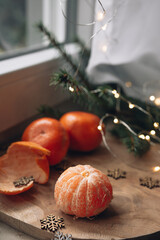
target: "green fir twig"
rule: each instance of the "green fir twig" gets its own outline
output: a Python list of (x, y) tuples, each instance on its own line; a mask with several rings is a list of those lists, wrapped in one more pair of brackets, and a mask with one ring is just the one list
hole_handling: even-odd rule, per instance
[(77, 71), (78, 68), (79, 68), (78, 64), (75, 63), (75, 61), (73, 61), (70, 55), (66, 53), (65, 49), (62, 46), (51, 33), (43, 24), (42, 22), (41, 22), (37, 24), (38, 29), (47, 37), (50, 42), (51, 46), (52, 45), (58, 49), (61, 55), (66, 61), (67, 62), (69, 63), (73, 70), (73, 72), (74, 72), (78, 71), (77, 72), (77, 74), (81, 81), (85, 82), (87, 85), (86, 79), (87, 81), (86, 76), (85, 72), (84, 72), (80, 69)]
[(135, 155), (136, 156), (141, 156), (147, 152), (150, 148), (150, 144), (147, 140), (143, 140), (138, 137), (138, 134), (137, 136), (128, 131), (124, 126), (120, 125), (116, 125), (116, 128), (114, 125), (114, 127), (111, 131), (112, 134), (120, 139), (126, 146), (129, 152), (133, 152)]
[(98, 97), (90, 91), (90, 89), (84, 84), (83, 83), (79, 84), (79, 82), (75, 79), (65, 70), (60, 70), (59, 73), (54, 73), (50, 81), (50, 85), (59, 86), (63, 87), (63, 89), (68, 90), (71, 96), (74, 100), (76, 102), (89, 111), (95, 112), (99, 115), (100, 113), (103, 114), (103, 112), (101, 108), (102, 107), (102, 103), (99, 97)]

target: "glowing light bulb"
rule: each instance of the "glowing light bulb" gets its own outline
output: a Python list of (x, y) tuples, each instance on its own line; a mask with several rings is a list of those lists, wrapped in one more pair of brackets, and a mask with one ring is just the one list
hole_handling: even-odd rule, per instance
[(102, 12), (98, 12), (97, 15), (97, 21), (99, 21), (103, 20), (104, 16), (104, 13)]
[(107, 29), (107, 23), (103, 25), (101, 29), (104, 31)]
[(146, 135), (145, 138), (147, 141), (150, 141), (150, 136), (148, 135)]
[(113, 94), (115, 98), (119, 98), (120, 96), (120, 95), (116, 90), (112, 90), (112, 94)]
[(155, 95), (154, 97), (153, 95), (149, 97), (150, 101), (155, 101)]
[(158, 98), (156, 98), (154, 102), (157, 106), (160, 106), (160, 97)]
[(159, 123), (158, 122), (154, 122), (153, 126), (156, 128), (159, 128)]
[(160, 166), (155, 166), (153, 169), (154, 172), (156, 172), (160, 171)]
[(115, 94), (118, 92), (114, 89), (113, 91), (112, 89), (112, 93)]
[(69, 91), (74, 92), (74, 88), (70, 86), (69, 87)]
[(102, 126), (100, 125), (97, 127), (99, 131), (102, 131)]
[(132, 109), (136, 106), (135, 105), (131, 103), (129, 103), (129, 108)]
[(120, 123), (118, 122), (120, 121), (116, 118), (112, 121), (116, 124)]
[(119, 95), (121, 94), (118, 93), (114, 94), (115, 99), (116, 98), (119, 98), (121, 96)]
[(144, 134), (141, 134), (138, 136), (139, 138), (144, 140), (145, 138)]
[(151, 130), (150, 133), (150, 135), (154, 136), (156, 134), (155, 130)]
[(101, 49), (103, 52), (107, 52), (107, 45), (103, 45), (101, 48)]

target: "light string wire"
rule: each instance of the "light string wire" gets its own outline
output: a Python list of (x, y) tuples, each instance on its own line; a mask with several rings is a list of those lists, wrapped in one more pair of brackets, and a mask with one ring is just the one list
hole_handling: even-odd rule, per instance
[(114, 153), (113, 152), (109, 146), (106, 140), (105, 132), (104, 132), (103, 128), (103, 124), (104, 120), (111, 117), (112, 118), (115, 120), (116, 120), (116, 122), (112, 121), (116, 124), (121, 124), (127, 129), (134, 135), (138, 137), (137, 133), (133, 131), (127, 123), (119, 119), (116, 119), (118, 118), (114, 115), (109, 113), (106, 113), (100, 120), (99, 124), (98, 129), (101, 133), (103, 142), (108, 151), (112, 154), (114, 158), (117, 158), (116, 154)]
[[(156, 123), (155, 120), (151, 114), (147, 111), (141, 107), (135, 104), (133, 104), (125, 98), (119, 94), (116, 90), (105, 89), (105, 93), (106, 92), (113, 94), (116, 99), (117, 97), (117, 100), (121, 99), (122, 100), (128, 104), (131, 108), (131, 109), (135, 108), (142, 112), (148, 116), (153, 120), (154, 124)], [(141, 136), (142, 132), (138, 133), (138, 134), (133, 131), (126, 122), (123, 121), (118, 119), (118, 121), (124, 125), (130, 132), (138, 137), (143, 139), (143, 135), (142, 134)], [(102, 117), (102, 121), (107, 117), (111, 116), (115, 118), (118, 118), (115, 116), (107, 113)], [(152, 135), (154, 134), (150, 134), (152, 137), (154, 139), (160, 142), (160, 138), (157, 136)], [(94, 89), (96, 90), (92, 90), (91, 93), (100, 93), (101, 91), (101, 89)], [(142, 133), (146, 133), (149, 134), (147, 131), (146, 131)], [(155, 129), (159, 130), (160, 128), (158, 127)], [(148, 140), (150, 140), (149, 138)], [(101, 124), (101, 121), (100, 122)], [(144, 139), (145, 141), (145, 138)]]
[[(89, 39), (87, 43), (87, 44), (103, 30), (104, 31), (107, 26), (107, 24), (109, 24), (115, 17), (118, 11), (118, 9), (122, 4), (122, 2), (114, 12), (113, 16), (111, 18), (107, 20), (105, 24), (101, 25), (101, 26)], [(78, 26), (88, 26), (95, 25), (97, 22), (101, 22), (97, 20), (98, 21), (92, 21), (94, 22), (84, 24), (72, 22), (66, 15), (63, 9), (62, 2), (62, 0), (59, 0), (60, 6), (61, 11), (65, 19), (72, 24), (74, 24)], [(78, 64), (77, 70), (75, 72), (73, 78), (76, 78), (77, 74), (78, 75), (81, 65), (83, 59), (82, 58), (85, 50), (85, 46), (82, 50), (80, 60)], [(105, 17), (106, 13), (106, 11), (101, 1), (99, 0), (97, 0), (102, 10), (102, 15), (103, 13), (102, 20)]]
[(106, 13), (106, 12), (100, 0), (98, 0), (99, 3), (104, 13)]
[[(109, 19), (105, 22), (106, 23), (102, 25), (101, 22), (101, 21), (95, 21), (94, 24), (96, 24), (98, 22), (101, 24), (100, 28), (91, 36), (87, 42), (87, 44), (89, 44), (91, 40), (97, 36), (101, 31), (104, 31), (107, 26), (115, 17), (118, 11), (118, 10), (117, 8), (114, 12), (114, 15)], [(76, 71), (73, 77), (73, 78), (77, 78), (75, 77), (77, 76), (80, 69), (81, 65), (83, 59), (82, 58), (85, 50), (85, 46), (82, 50), (80, 60)], [(106, 11), (103, 6), (101, 1), (98, 0), (98, 1), (102, 8), (103, 12), (103, 18), (105, 17), (106, 13)], [(118, 7), (119, 8), (121, 5)]]
[[(125, 98), (118, 93), (117, 90), (115, 90), (105, 89), (106, 94), (107, 92), (113, 94), (115, 98), (120, 99), (127, 103), (128, 105), (132, 104), (132, 108), (136, 108), (140, 111), (152, 118), (152, 119), (155, 123), (155, 120), (151, 114), (146, 110), (136, 104), (133, 104)], [(102, 90), (98, 88), (99, 89), (92, 90), (91, 93), (100, 93)]]
[[(99, 22), (98, 20), (93, 22), (95, 25), (98, 21), (101, 25), (100, 28), (91, 36), (87, 42), (87, 44), (89, 44), (91, 40), (97, 36), (101, 31), (105, 31), (105, 28), (106, 30), (108, 24), (116, 17), (118, 10), (124, 2), (125, 0), (120, 3), (122, 4), (118, 4), (120, 5), (115, 9), (113, 16), (108, 19), (105, 23), (105, 24), (102, 25), (100, 20)], [(76, 71), (73, 77), (73, 78), (77, 78), (75, 77), (77, 76), (80, 69), (81, 65), (83, 59), (82, 58), (85, 50), (85, 46), (82, 50), (80, 60)], [(101, 1), (97, 0), (99, 3), (103, 11), (103, 15), (101, 20), (104, 19), (105, 15), (106, 15), (106, 11)], [(68, 20), (67, 16), (66, 19)], [(87, 26), (89, 25), (84, 25)]]
[[(66, 15), (63, 9), (63, 5), (62, 7), (63, 3), (62, 5), (62, 0), (59, 0), (61, 11), (65, 19), (72, 24), (79, 26), (91, 26), (96, 24), (98, 22), (95, 20), (92, 22), (83, 24), (81, 23), (76, 23), (70, 20)], [(100, 0), (98, 0), (98, 4), (99, 3), (101, 7), (103, 12), (103, 16), (107, 15), (106, 14), (106, 11), (103, 6), (103, 5)]]
[[(92, 21), (94, 22), (84, 24), (78, 23), (73, 22), (66, 16), (62, 6), (62, 0), (59, 1), (60, 5), (61, 11), (65, 19), (72, 24), (74, 24), (78, 26), (90, 26), (95, 25), (98, 21), (99, 20), (95, 21)], [(83, 47), (81, 54), (80, 60), (78, 64), (78, 66), (74, 74), (73, 78), (76, 78), (79, 72), (81, 65), (83, 59), (82, 58), (85, 51), (85, 47)], [(87, 44), (90, 43), (90, 42), (95, 36), (99, 34), (99, 32), (103, 30), (102, 28), (104, 27), (102, 25), (89, 39), (87, 43)], [(104, 7), (103, 6), (102, 2), (99, 0), (97, 0), (100, 5), (102, 9), (103, 15), (104, 18), (106, 14), (106, 11)]]

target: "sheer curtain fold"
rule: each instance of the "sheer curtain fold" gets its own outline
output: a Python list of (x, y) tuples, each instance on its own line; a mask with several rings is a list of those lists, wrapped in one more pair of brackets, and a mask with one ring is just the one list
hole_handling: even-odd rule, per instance
[[(90, 80), (93, 85), (98, 85), (108, 83), (117, 83), (122, 86), (124, 90), (128, 95), (141, 99), (148, 98), (148, 96), (158, 94), (160, 83), (160, 34), (159, 30), (160, 20), (160, 16), (159, 12), (160, 8), (160, 1), (158, 0), (114, 0), (102, 0), (102, 4), (106, 10), (106, 15), (103, 20), (97, 22), (95, 26), (94, 33), (97, 33), (93, 39), (92, 44), (91, 55), (87, 70)], [(95, 10), (96, 16), (100, 10), (98, 3)], [(130, 82), (130, 87), (126, 84)]]

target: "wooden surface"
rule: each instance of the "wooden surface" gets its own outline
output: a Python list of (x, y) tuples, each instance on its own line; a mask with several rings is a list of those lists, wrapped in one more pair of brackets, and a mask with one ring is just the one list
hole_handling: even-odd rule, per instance
[(27, 192), (14, 196), (10, 196), (0, 195), (0, 219), (12, 226), (39, 239), (51, 239), (54, 235), (40, 229), (40, 219), (45, 218), (48, 214), (53, 214), (64, 218), (66, 228), (63, 231), (64, 234), (71, 233), (74, 239), (103, 239), (107, 240), (116, 239), (123, 239), (152, 234), (160, 231), (160, 188), (149, 189), (139, 185), (139, 178), (149, 176), (160, 180), (160, 172), (153, 172), (153, 167), (159, 165), (160, 165), (160, 145), (153, 145), (148, 153), (142, 158), (136, 158), (131, 154), (127, 152), (126, 147), (122, 145), (119, 141), (109, 138), (109, 144), (113, 151), (118, 156), (115, 158), (104, 148), (103, 144), (98, 149), (91, 153), (83, 154), (73, 153), (68, 155), (66, 163), (70, 165), (85, 164), (89, 164), (97, 168), (107, 174), (107, 169), (112, 170), (116, 168), (119, 168), (127, 172), (127, 178), (116, 180), (110, 177), (109, 178), (113, 186), (113, 195), (114, 197), (108, 209), (98, 216), (91, 220), (89, 219), (76, 219), (72, 216), (66, 215), (57, 209), (55, 203), (53, 195), (55, 182), (60, 175), (60, 171), (52, 167), (49, 182), (45, 185), (41, 185), (35, 184), (34, 187)]

